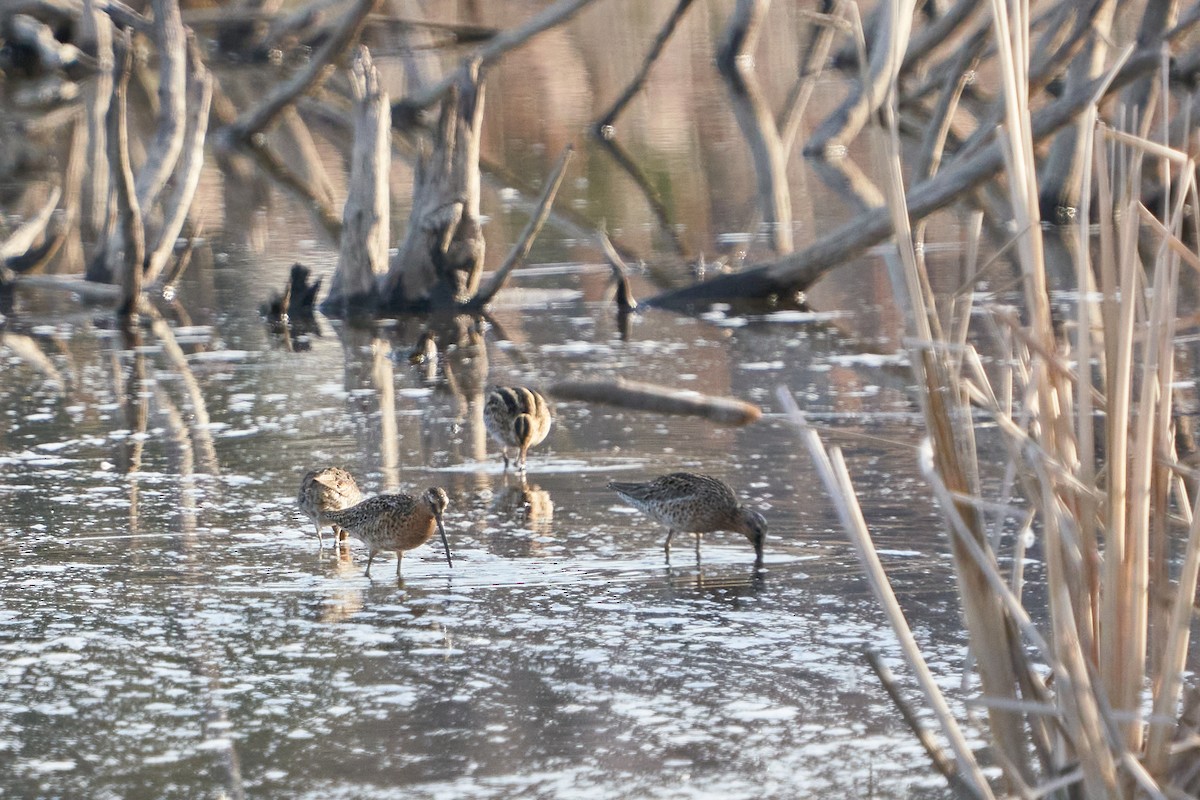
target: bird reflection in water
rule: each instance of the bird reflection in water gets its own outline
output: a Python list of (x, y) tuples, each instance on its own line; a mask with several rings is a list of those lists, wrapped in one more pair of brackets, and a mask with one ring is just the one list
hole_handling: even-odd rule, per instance
[(512, 557), (522, 557), (540, 554), (545, 548), (540, 540), (550, 535), (553, 527), (554, 503), (548, 491), (523, 479), (510, 483), (506, 478), (502, 486), (496, 491), (489, 509), (507, 520), (512, 520), (528, 529), (528, 533), (503, 529), (493, 532), (490, 538), (490, 551), (498, 555)]
[(695, 571), (674, 569), (669, 564), (666, 568), (667, 582), (671, 589), (683, 594), (691, 595), (702, 594), (715, 601), (730, 604), (737, 607), (743, 599), (756, 597), (766, 586), (765, 572), (757, 566), (748, 571), (732, 572), (726, 569), (715, 569), (698, 566)]

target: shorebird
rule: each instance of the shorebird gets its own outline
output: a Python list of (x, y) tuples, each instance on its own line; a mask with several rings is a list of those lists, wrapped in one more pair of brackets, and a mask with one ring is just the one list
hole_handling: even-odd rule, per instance
[(496, 387), (489, 392), (484, 406), (484, 419), (486, 428), (491, 437), (500, 443), (506, 472), (509, 466), (508, 447), (514, 447), (518, 449), (517, 468), (522, 474), (525, 470), (527, 452), (530, 447), (539, 444), (546, 438), (552, 423), (552, 417), (549, 406), (542, 394), (525, 387)]
[(668, 528), (664, 549), (669, 564), (671, 539), (676, 532), (696, 533), (696, 555), (699, 563), (700, 534), (722, 530), (742, 533), (749, 539), (756, 552), (755, 567), (761, 567), (767, 523), (760, 513), (742, 506), (731, 488), (722, 481), (708, 476), (685, 472), (675, 472), (644, 483), (611, 482), (607, 485), (624, 500)]
[(347, 539), (346, 531), (333, 524), (325, 515), (327, 511), (336, 511), (348, 508), (362, 501), (363, 495), (351, 473), (336, 466), (308, 472), (303, 478), (297, 499), (300, 510), (314, 522), (320, 545), (323, 549), (323, 538), (321, 530), (324, 525), (334, 526), (335, 541)]
[(388, 494), (371, 497), (348, 509), (325, 512), (325, 518), (344, 529), (367, 545), (369, 553), (366, 576), (370, 578), (370, 568), (376, 553), (393, 549), (397, 554), (396, 575), (400, 577), (403, 552), (417, 547), (431, 540), (436, 528), (441, 537), (449, 566), (454, 567), (442, 519), (448, 503), (448, 497), (444, 489), (435, 486), (418, 497), (405, 494)]

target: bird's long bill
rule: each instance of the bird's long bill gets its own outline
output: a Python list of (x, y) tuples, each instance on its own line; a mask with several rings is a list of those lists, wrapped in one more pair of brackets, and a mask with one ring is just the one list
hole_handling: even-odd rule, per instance
[(441, 515), (440, 514), (435, 517), (441, 539), (444, 545), (447, 561), (450, 568), (453, 568), (453, 562), (447, 536), (442, 521)]

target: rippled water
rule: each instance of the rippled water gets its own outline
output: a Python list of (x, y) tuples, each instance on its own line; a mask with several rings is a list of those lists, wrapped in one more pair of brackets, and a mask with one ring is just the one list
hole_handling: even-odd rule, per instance
[[(817, 305), (854, 316), (789, 312), (744, 317), (716, 309), (697, 318), (645, 311), (622, 340), (588, 230), (551, 222), (480, 330), (440, 326), (440, 365), (410, 364), (419, 320), (364, 331), (319, 319), (315, 331), (270, 331), (256, 309), (299, 259), (328, 279), (336, 259), (301, 205), (281, 190), (206, 170), (192, 214), (206, 230), (166, 323), (131, 348), (111, 329), (110, 311), (58, 290), (22, 289), (0, 326), (0, 797), (667, 798), (946, 797), (946, 791), (863, 659), (864, 647), (880, 649), (915, 707), (922, 704), (798, 441), (773, 400), (782, 384), (831, 441), (844, 447), (878, 545), (918, 638), (955, 703), (966, 655), (941, 531), (914, 465), (919, 422), (903, 363), (848, 343), (844, 328), (868, 338), (896, 333), (885, 274), (874, 262), (844, 267), (817, 288)], [(755, 231), (754, 169), (712, 62), (725, 10), (700, 9), (688, 17), (617, 127), (617, 139), (647, 171), (682, 247), (664, 255), (665, 237), (634, 181), (580, 134), (623, 90), (672, 3), (658, 2), (657, 14), (604, 3), (503, 59), (490, 73), (483, 155), (534, 186), (568, 140), (580, 148), (557, 202), (659, 266), (707, 253), (766, 255)], [(760, 402), (765, 418), (745, 428), (562, 401), (549, 439), (531, 454), (527, 485), (506, 474), (482, 427), (480, 397), (487, 385), (623, 376)], [(447, 488), (453, 571), (435, 543), (407, 554), (402, 585), (384, 557), (367, 580), (362, 548), (322, 552), (294, 502), (302, 474), (330, 463), (351, 469), (366, 492)], [(682, 469), (722, 476), (770, 522), (765, 574), (752, 574), (753, 550), (736, 533), (706, 536), (699, 566), (686, 536), (665, 566), (662, 528), (622, 504), (604, 485)], [(777, 107), (791, 90), (809, 26), (777, 3), (757, 64)], [(800, 139), (790, 172), (798, 244), (856, 213), (799, 159)], [(489, 265), (494, 267), (526, 221), (519, 194), (488, 166), (483, 179)], [(393, 166), (394, 241), (406, 217), (411, 166)], [(331, 132), (315, 128), (337, 194), (346, 178)], [(835, 104), (845, 88), (837, 78), (815, 87), (813, 119)], [(961, 285), (957, 254), (929, 246), (927, 258), (952, 262), (948, 286)], [(5, 214), (28, 215), (42, 203), (36, 191)], [(502, 27), (542, 6), (493, 13)]]
[[(619, 339), (597, 266), (565, 265), (523, 275), (473, 345), (448, 350), (438, 371), (408, 363), (416, 322), (373, 333), (320, 322), (320, 330), (288, 342), (265, 329), (250, 298), (223, 311), (218, 324), (173, 326), (193, 376), (185, 380), (152, 332), (134, 352), (54, 294), (29, 293), (22, 331), (58, 372), (40, 371), (21, 349), (4, 349), (0, 395), (0, 526), (6, 543), (0, 587), (0, 772), (13, 796), (496, 797), (901, 797), (942, 791), (861, 655), (876, 646), (895, 664), (896, 651), (793, 433), (773, 409), (772, 392), (784, 384), (846, 450), (889, 566), (938, 672), (954, 682), (964, 656), (951, 586), (928, 501), (912, 470), (916, 415), (897, 363), (846, 350), (824, 320), (796, 314), (696, 319), (652, 311), (635, 318), (629, 341)], [(550, 436), (531, 456), (527, 485), (504, 473), (496, 449), (484, 441), (477, 394), (487, 382), (524, 382), (546, 388), (562, 378), (617, 376), (663, 380), (764, 403), (766, 418), (745, 428), (562, 401)], [(321, 552), (293, 500), (302, 473), (321, 464), (346, 465), (368, 491), (446, 486), (453, 571), (432, 544), (409, 554), (399, 586), (386, 559), (366, 579), (361, 548)], [(688, 540), (663, 565), (663, 530), (623, 505), (604, 485), (683, 468), (720, 475), (767, 515), (771, 528), (764, 575), (752, 575), (752, 550), (734, 533), (707, 536), (699, 567)], [(530, 297), (550, 310), (523, 316)]]

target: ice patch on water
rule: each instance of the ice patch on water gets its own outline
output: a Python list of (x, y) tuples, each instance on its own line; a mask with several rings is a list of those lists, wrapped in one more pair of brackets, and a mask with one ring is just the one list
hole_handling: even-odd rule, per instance
[(786, 720), (794, 718), (798, 712), (796, 708), (788, 706), (780, 706), (765, 700), (755, 700), (743, 699), (725, 705), (725, 712), (731, 717), (740, 721), (777, 720)]
[(780, 310), (766, 315), (751, 317), (756, 321), (775, 323), (805, 323), (830, 321), (849, 315), (845, 312), (837, 311), (828, 311), (818, 312), (794, 310)]
[(826, 363), (844, 366), (862, 366), (879, 368), (889, 366), (908, 366), (910, 363), (905, 353), (886, 354), (860, 353), (856, 354), (830, 355), (825, 358)]
[(228, 349), (230, 350), (220, 350), (202, 351), (194, 353), (188, 355), (188, 360), (193, 361), (215, 363), (248, 361), (255, 352), (244, 350)]
[(73, 760), (66, 759), (62, 760), (29, 760), (22, 763), (26, 770), (38, 774), (43, 774), (70, 771), (76, 769), (76, 762)]
[(195, 745), (195, 749), (202, 752), (228, 750), (233, 747), (233, 742), (230, 738), (222, 737), (217, 737), (204, 740)]

